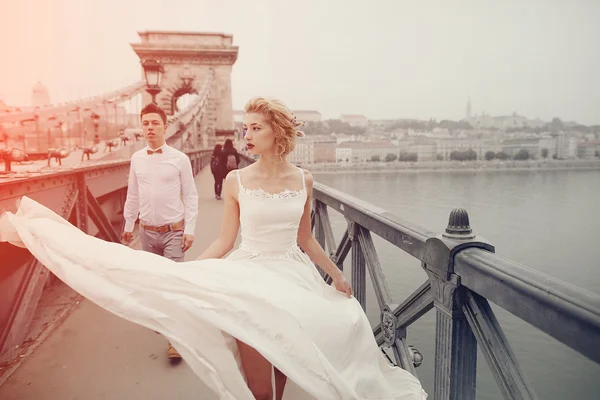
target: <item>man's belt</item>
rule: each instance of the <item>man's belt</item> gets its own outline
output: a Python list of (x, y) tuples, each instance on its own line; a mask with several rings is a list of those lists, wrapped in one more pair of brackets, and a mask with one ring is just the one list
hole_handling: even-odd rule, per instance
[(172, 231), (183, 231), (184, 229), (184, 220), (181, 220), (181, 221), (171, 224), (164, 225), (160, 226), (154, 226), (146, 225), (141, 222), (139, 224), (142, 229), (149, 231), (160, 233), (164, 233)]

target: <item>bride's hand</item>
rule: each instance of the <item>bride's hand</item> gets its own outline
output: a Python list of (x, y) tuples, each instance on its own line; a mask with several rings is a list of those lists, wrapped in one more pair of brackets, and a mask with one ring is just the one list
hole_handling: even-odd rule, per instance
[(348, 297), (352, 297), (353, 295), (353, 291), (351, 286), (347, 281), (344, 276), (340, 273), (339, 275), (334, 278), (333, 277), (333, 282), (336, 289), (341, 292), (345, 293)]

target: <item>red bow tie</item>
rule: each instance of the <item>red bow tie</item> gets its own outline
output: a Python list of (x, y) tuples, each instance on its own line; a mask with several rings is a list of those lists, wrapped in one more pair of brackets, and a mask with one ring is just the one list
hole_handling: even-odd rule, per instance
[(157, 153), (162, 154), (163, 153), (162, 149), (159, 148), (159, 149), (155, 151), (149, 150), (147, 150), (147, 154), (150, 155), (155, 154), (153, 153)]

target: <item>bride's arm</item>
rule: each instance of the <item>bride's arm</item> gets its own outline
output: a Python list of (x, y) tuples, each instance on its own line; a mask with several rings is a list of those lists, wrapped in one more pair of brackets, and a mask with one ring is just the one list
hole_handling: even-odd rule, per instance
[(239, 205), (236, 196), (238, 189), (236, 171), (234, 170), (228, 174), (223, 185), (223, 191), (224, 207), (220, 235), (201, 255), (197, 260), (208, 259), (221, 258), (227, 254), (233, 247), (239, 230)]
[(333, 262), (313, 236), (311, 229), (311, 210), (312, 198), (313, 178), (311, 173), (305, 170), (306, 187), (308, 195), (303, 214), (300, 223), (298, 234), (298, 244), (307, 255), (312, 259), (314, 263), (332, 278), (337, 289), (345, 293), (350, 296), (352, 294), (352, 290), (339, 269)]

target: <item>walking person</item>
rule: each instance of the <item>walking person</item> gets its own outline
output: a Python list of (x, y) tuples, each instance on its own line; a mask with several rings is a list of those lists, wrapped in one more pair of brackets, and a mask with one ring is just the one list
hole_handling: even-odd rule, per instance
[[(198, 210), (198, 198), (189, 157), (182, 152), (167, 145), (165, 141), (166, 121), (166, 114), (160, 107), (151, 103), (142, 109), (141, 114), (142, 132), (148, 146), (133, 154), (131, 160), (127, 196), (124, 208), (125, 227), (122, 236), (123, 243), (131, 243), (135, 223), (139, 215), (139, 233), (142, 249), (178, 262), (184, 261), (185, 253), (193, 244)], [(168, 359), (177, 359), (181, 356), (169, 342), (167, 353)]]
[(221, 200), (222, 186), (223, 180), (226, 174), (223, 174), (224, 168), (221, 168), (221, 160), (222, 144), (217, 144), (214, 148), (211, 156), (210, 167), (214, 180), (214, 187), (215, 199)]
[(221, 153), (220, 162), (222, 170), (223, 177), (226, 177), (228, 173), (234, 170), (238, 169), (240, 160), (240, 155), (234, 147), (231, 139), (227, 139), (224, 144)]

